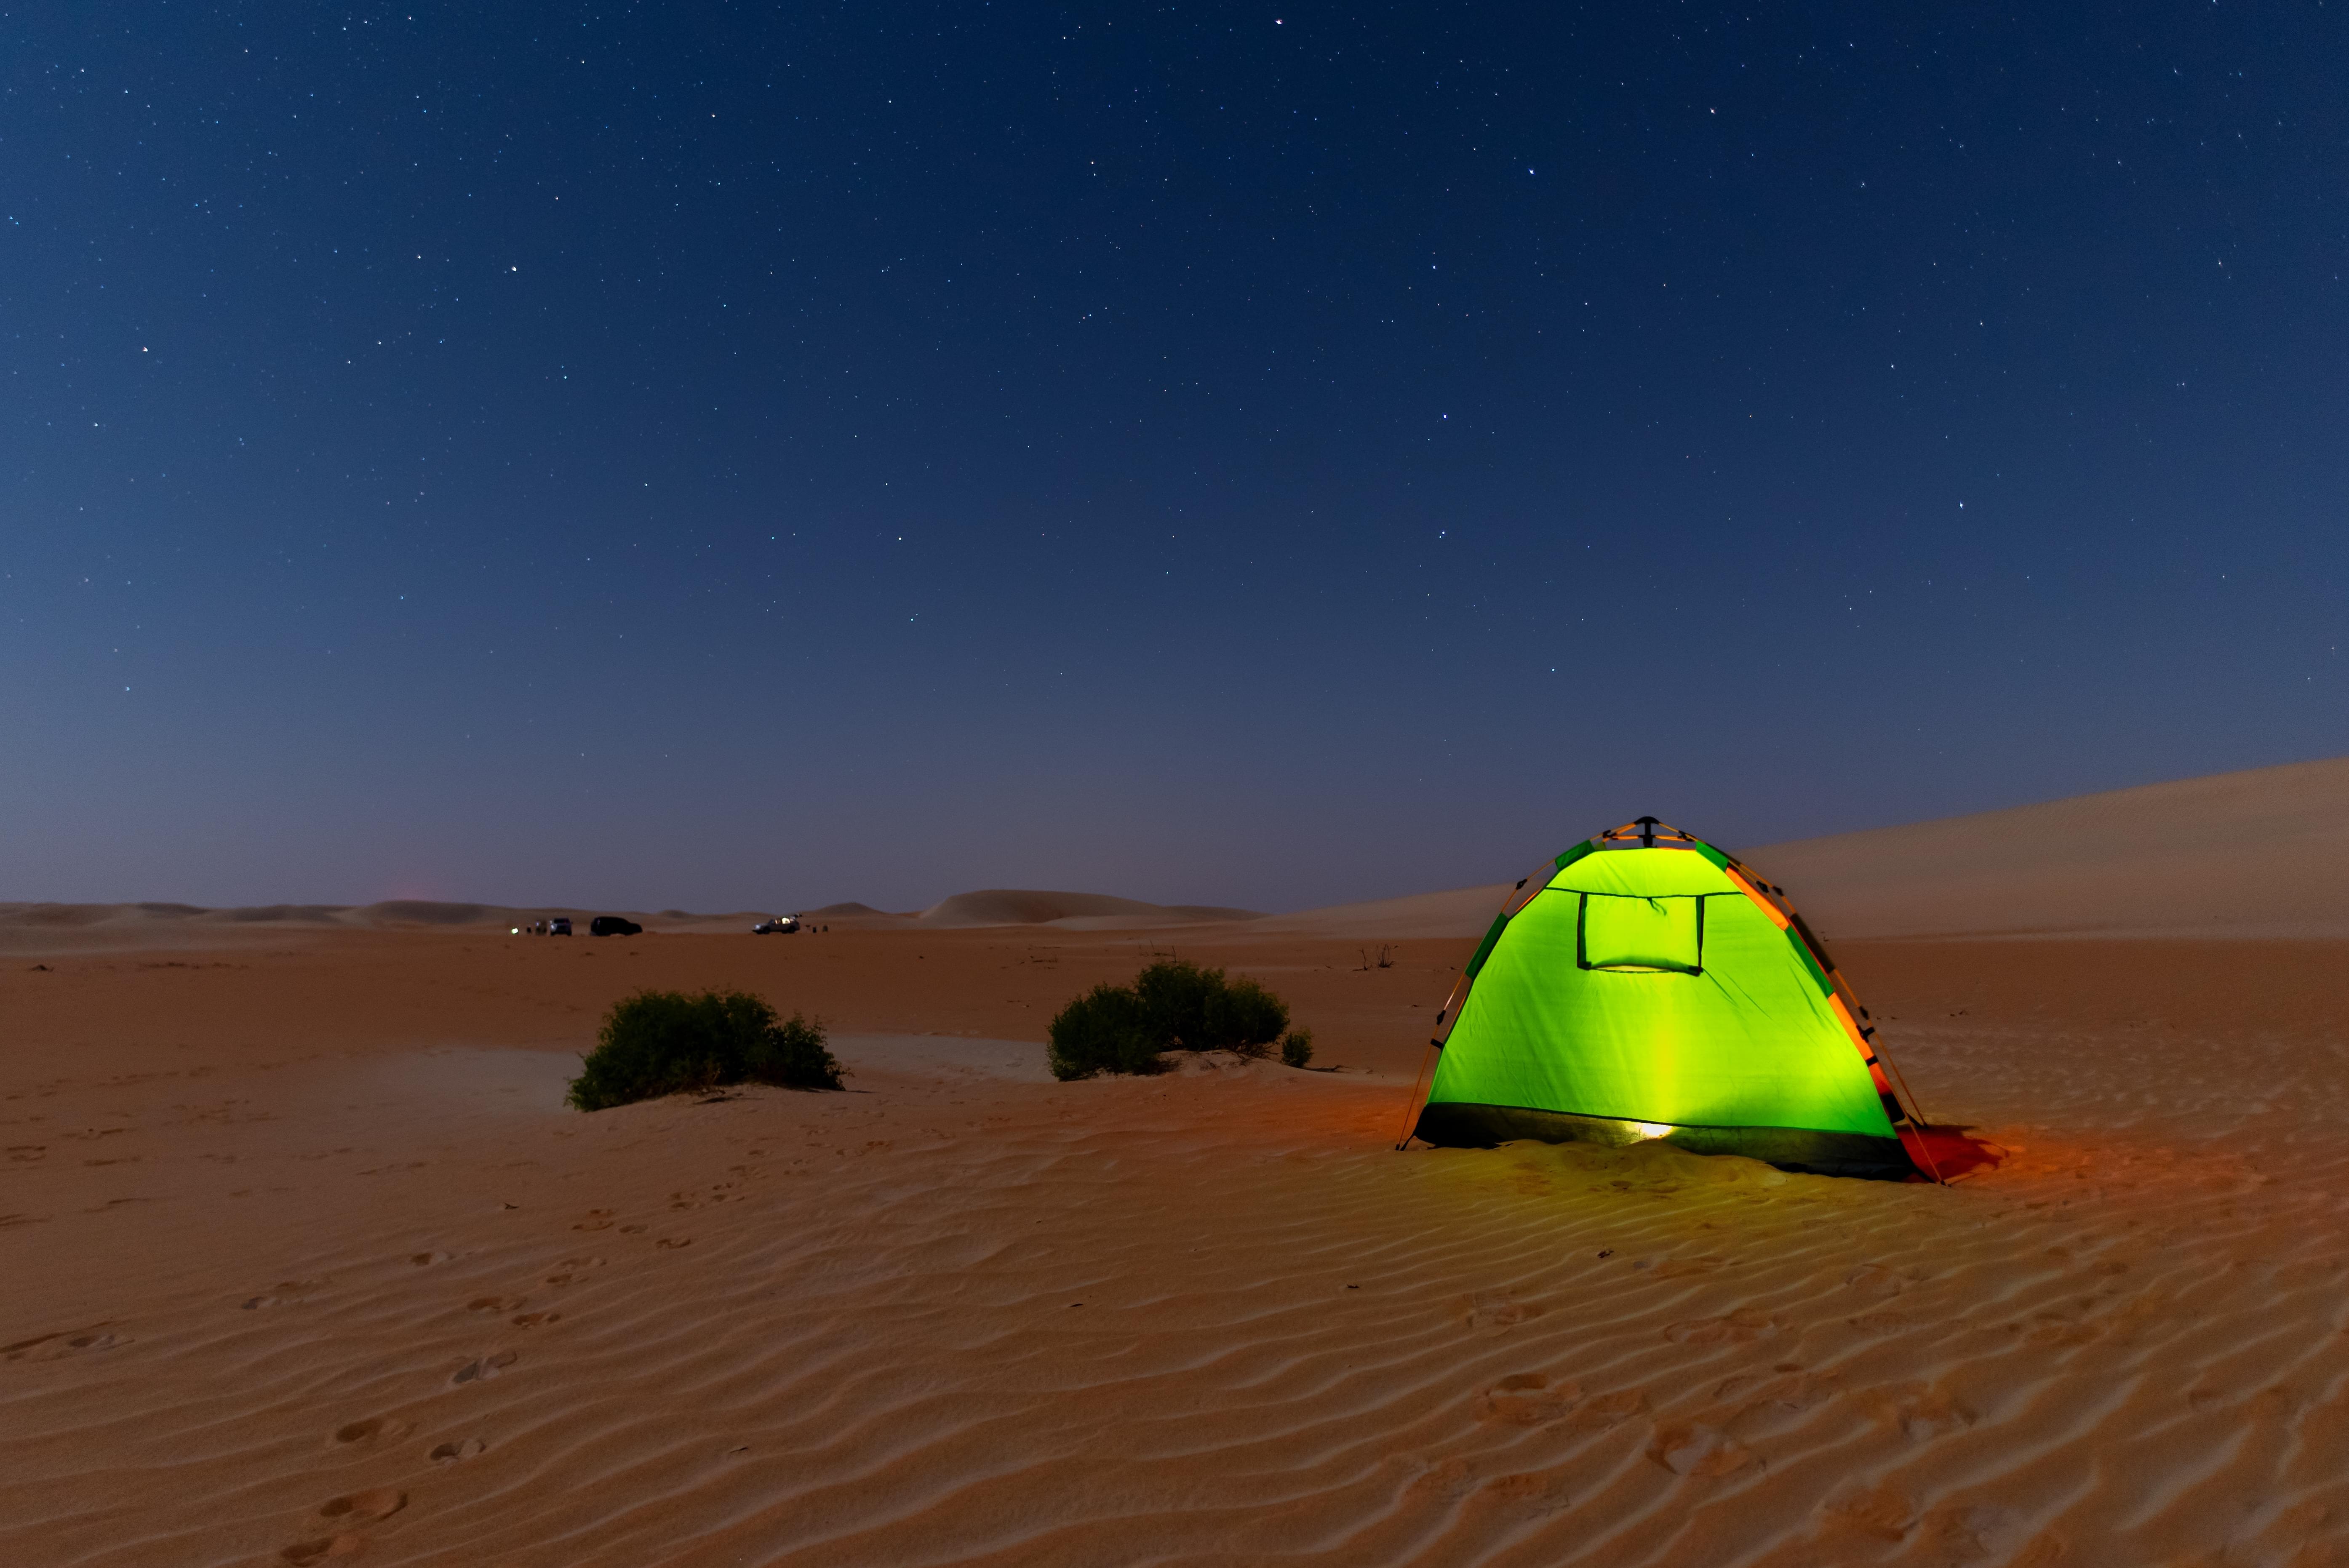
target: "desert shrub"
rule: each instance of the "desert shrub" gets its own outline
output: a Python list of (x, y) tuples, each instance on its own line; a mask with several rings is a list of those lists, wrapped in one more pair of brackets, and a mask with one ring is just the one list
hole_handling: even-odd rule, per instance
[(1299, 1029), (1289, 1032), (1281, 1042), (1281, 1060), (1288, 1067), (1301, 1068), (1309, 1065), (1313, 1056), (1312, 1037), (1310, 1029)]
[(1149, 965), (1129, 988), (1102, 985), (1072, 1002), (1051, 1022), (1050, 1068), (1061, 1079), (1089, 1077), (1101, 1072), (1145, 1073), (1158, 1071), (1158, 1054), (1164, 1051), (1226, 1049), (1263, 1057), (1288, 1024), (1288, 1011), (1281, 1001), (1253, 980), (1226, 981), (1224, 972), (1170, 959)]
[(1204, 969), (1178, 959), (1152, 963), (1137, 975), (1132, 988), (1140, 1004), (1144, 1026), (1156, 1041), (1158, 1048), (1211, 1049), (1204, 1042), (1210, 1033), (1210, 1014), (1224, 985), (1223, 971)]
[(745, 1057), (743, 1077), (746, 1080), (803, 1089), (840, 1089), (842, 1070), (827, 1047), (825, 1033), (819, 1023), (808, 1021), (797, 1014), (772, 1025), (754, 1042)]
[(696, 995), (647, 989), (617, 1002), (601, 1024), (596, 1046), (583, 1060), (583, 1073), (569, 1085), (568, 1104), (585, 1112), (660, 1096), (750, 1081), (805, 1089), (838, 1089), (842, 1070), (827, 1048), (822, 1026), (795, 1015), (782, 1021), (766, 1000), (749, 993), (709, 991)]
[(1203, 969), (1181, 960), (1154, 963), (1137, 976), (1133, 988), (1141, 1004), (1145, 1025), (1161, 1049), (1210, 1050), (1227, 1049), (1259, 1057), (1278, 1037), (1289, 1020), (1285, 1004), (1251, 979), (1226, 980), (1223, 969)]
[(1253, 1057), (1263, 1057), (1288, 1026), (1289, 1011), (1283, 1002), (1255, 981), (1244, 978), (1230, 982), (1208, 1003), (1208, 1030), (1201, 1048), (1225, 1048)]
[(1157, 1072), (1159, 1045), (1145, 1021), (1145, 1007), (1133, 989), (1103, 984), (1072, 1001), (1053, 1018), (1049, 1028), (1048, 1063), (1056, 1078), (1066, 1080), (1086, 1078), (1103, 1072), (1146, 1074)]

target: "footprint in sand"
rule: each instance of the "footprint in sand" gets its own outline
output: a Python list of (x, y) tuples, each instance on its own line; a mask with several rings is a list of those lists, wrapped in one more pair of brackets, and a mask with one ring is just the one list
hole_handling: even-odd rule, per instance
[(1970, 1428), (1978, 1419), (1974, 1411), (1943, 1390), (1918, 1382), (1859, 1391), (1857, 1398), (1878, 1421), (1914, 1440), (1922, 1441)]
[(472, 1361), (458, 1370), (450, 1380), (452, 1387), (493, 1378), (518, 1359), (518, 1352), (507, 1350)]
[(1713, 1428), (1700, 1423), (1679, 1423), (1660, 1428), (1646, 1453), (1649, 1460), (1679, 1475), (1713, 1478), (1727, 1475), (1760, 1462), (1759, 1457), (1743, 1444)]
[(657, 1249), (668, 1250), (686, 1248), (692, 1244), (692, 1238), (666, 1238), (657, 1242)]
[(485, 1451), (486, 1442), (477, 1438), (471, 1438), (460, 1441), (454, 1440), (440, 1443), (429, 1450), (429, 1459), (437, 1463), (445, 1463), (471, 1459)]
[(1563, 1478), (1552, 1472), (1523, 1472), (1498, 1477), (1486, 1483), (1474, 1494), (1472, 1501), (1526, 1517), (1538, 1517), (1558, 1511), (1570, 1505), (1571, 1499)]
[(1456, 1456), (1429, 1464), (1406, 1486), (1404, 1496), (1413, 1501), (1457, 1502), (1467, 1496), (1479, 1483), (1470, 1460)]
[(545, 1283), (552, 1285), (562, 1285), (571, 1284), (583, 1273), (603, 1266), (605, 1260), (599, 1256), (585, 1257), (564, 1260), (558, 1266), (560, 1272), (546, 1277)]
[(1919, 1522), (1925, 1527), (1924, 1535), (1943, 1553), (1961, 1561), (1999, 1556), (2012, 1563), (2049, 1562), (2061, 1555), (2061, 1542), (2043, 1538), (2039, 1552), (2016, 1553), (2029, 1533), (2023, 1516), (2013, 1509), (1987, 1504), (1940, 1508), (1928, 1513)]
[(1503, 1292), (1479, 1292), (1465, 1299), (1465, 1325), (1472, 1329), (1510, 1327), (1541, 1315), (1545, 1309), (1541, 1305), (1518, 1301)]
[(329, 1439), (329, 1447), (337, 1448), (357, 1445), (370, 1449), (395, 1442), (412, 1429), (412, 1423), (395, 1418), (369, 1418), (347, 1424), (336, 1429)]
[(1483, 1419), (1490, 1423), (1529, 1427), (1548, 1424), (1564, 1418), (1583, 1398), (1579, 1385), (1569, 1382), (1553, 1387), (1546, 1375), (1535, 1373), (1507, 1375), (1482, 1396)]
[(1649, 1407), (1645, 1393), (1637, 1389), (1627, 1389), (1594, 1398), (1582, 1404), (1572, 1415), (1568, 1424), (1572, 1429), (1587, 1432), (1608, 1430), (1632, 1418), (1644, 1414)]
[(1823, 1511), (1830, 1519), (1846, 1529), (1889, 1543), (1902, 1540), (1919, 1522), (1918, 1510), (1904, 1491), (1889, 1480), (1872, 1488), (1853, 1488), (1822, 1504)]
[(649, 1228), (644, 1224), (635, 1224), (619, 1227), (622, 1234), (641, 1234)]
[(374, 1522), (389, 1517), (406, 1506), (409, 1498), (404, 1491), (389, 1488), (377, 1488), (331, 1499), (318, 1508), (318, 1516), (323, 1519), (363, 1522)]
[(511, 1319), (512, 1326), (522, 1328), (528, 1328), (550, 1324), (559, 1321), (563, 1315), (559, 1312), (543, 1311), (518, 1315)]
[(1683, 1321), (1666, 1327), (1665, 1337), (1675, 1344), (1713, 1345), (1722, 1343), (1748, 1344), (1775, 1333), (1780, 1324), (1765, 1312), (1751, 1308), (1738, 1310), (1723, 1318)]
[(133, 1342), (127, 1336), (96, 1331), (76, 1335), (53, 1334), (0, 1347), (0, 1357), (8, 1360), (50, 1361), (85, 1353), (108, 1350)]
[(1837, 1397), (1840, 1390), (1837, 1372), (1813, 1373), (1794, 1363), (1780, 1363), (1769, 1373), (1741, 1374), (1725, 1379), (1714, 1388), (1713, 1398), (1723, 1404), (1734, 1406), (1740, 1417), (1754, 1412), (1783, 1414), (1805, 1412)]
[(468, 1303), (467, 1310), (477, 1313), (498, 1313), (512, 1311), (523, 1305), (526, 1298), (498, 1296), (492, 1295), (477, 1298)]
[(322, 1538), (295, 1543), (283, 1549), (279, 1556), (295, 1568), (305, 1568), (331, 1558), (355, 1555), (363, 1549), (364, 1539), (355, 1533), (341, 1533), (330, 1538)]
[(1848, 1272), (1845, 1276), (1844, 1284), (1857, 1294), (1879, 1299), (1888, 1299), (1903, 1292), (1906, 1283), (1899, 1274), (1886, 1267), (1872, 1264), (1859, 1266)]
[(590, 1210), (585, 1220), (572, 1226), (575, 1231), (591, 1232), (603, 1230), (612, 1227), (615, 1210)]
[(242, 1302), (243, 1310), (255, 1310), (298, 1301), (327, 1281), (321, 1279), (280, 1282), (268, 1291)]
[(412, 1254), (408, 1261), (414, 1266), (429, 1266), (451, 1261), (451, 1254), (439, 1251), (431, 1251)]

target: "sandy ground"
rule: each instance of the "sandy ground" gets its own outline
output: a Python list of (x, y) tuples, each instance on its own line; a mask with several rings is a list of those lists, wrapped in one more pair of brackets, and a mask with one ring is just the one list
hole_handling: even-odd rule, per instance
[[(2004, 1163), (1951, 1188), (1826, 1181), (1665, 1150), (1392, 1150), (1427, 1026), (1470, 943), (1454, 937), (1389, 944), (1231, 925), (1171, 933), (976, 930), (529, 940), (471, 931), (235, 930), (217, 947), (9, 957), (0, 984), (0, 1561), (12, 1564), (482, 1564), (1494, 1563), (2312, 1564), (2349, 1561), (2349, 1126), (2342, 1100), (2344, 942), (1845, 942), (1838, 952), (1930, 1109), (2011, 1150)], [(744, 1093), (581, 1115), (560, 1109), (564, 1080), (609, 1002), (641, 985), (743, 985), (824, 1016), (854, 1073), (849, 1094)], [(1256, 975), (1289, 997), (1337, 1073), (1206, 1059), (1164, 1078), (1055, 1085), (1040, 1070), (1043, 1020), (1071, 994), (1174, 948)]]

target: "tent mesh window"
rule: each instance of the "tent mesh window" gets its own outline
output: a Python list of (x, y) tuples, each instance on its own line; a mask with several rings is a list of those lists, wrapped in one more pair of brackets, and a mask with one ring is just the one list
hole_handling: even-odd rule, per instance
[(1631, 896), (1581, 892), (1577, 932), (1577, 964), (1582, 970), (1635, 974), (1701, 975), (1704, 928), (1704, 896)]

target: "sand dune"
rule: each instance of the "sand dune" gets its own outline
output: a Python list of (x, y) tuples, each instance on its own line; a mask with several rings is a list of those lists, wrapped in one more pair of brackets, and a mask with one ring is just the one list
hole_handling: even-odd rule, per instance
[(1063, 925), (1080, 929), (1145, 928), (1213, 922), (1247, 921), (1258, 918), (1257, 912), (1227, 907), (1166, 906), (1105, 895), (1077, 892), (997, 889), (955, 894), (923, 912), (919, 918), (924, 924), (943, 927), (1022, 925)]
[[(1791, 894), (1815, 929), (1831, 937), (2058, 934), (2349, 938), (2349, 758), (2178, 781), (1898, 827), (1750, 848), (1725, 846)], [(1264, 931), (1356, 937), (1481, 936), (1513, 887), (1511, 882), (1270, 917)], [(1703, 823), (1681, 824), (1702, 835)]]
[(2349, 758), (2172, 782), (1902, 827), (1767, 846), (1746, 857), (1795, 893), (1821, 931), (1840, 935), (2057, 933), (2340, 937), (2349, 930)]
[(1258, 930), (1265, 935), (1305, 935), (1376, 940), (1412, 937), (1479, 938), (1485, 934), (1515, 886), (1512, 882), (1267, 916)]
[(927, 924), (943, 926), (964, 925), (1041, 924), (1072, 916), (1147, 915), (1157, 913), (1157, 905), (1104, 895), (1040, 891), (995, 889), (955, 894), (924, 911), (919, 918)]

